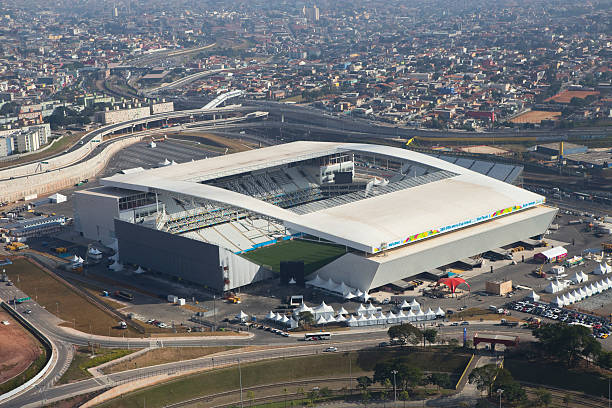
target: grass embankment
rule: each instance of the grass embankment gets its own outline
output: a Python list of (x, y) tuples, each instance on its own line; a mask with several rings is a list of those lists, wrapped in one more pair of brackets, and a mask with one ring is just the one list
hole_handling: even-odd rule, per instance
[(131, 369), (146, 367), (177, 361), (181, 361), (193, 359), (209, 355), (239, 348), (240, 347), (222, 346), (214, 347), (176, 347), (160, 348), (154, 349), (133, 358), (128, 361), (124, 361), (108, 367), (103, 370), (105, 374), (115, 373)]
[[(128, 329), (124, 330), (117, 328), (118, 321), (117, 317), (102, 309), (81, 294), (26, 259), (21, 258), (14, 260), (12, 265), (6, 266), (6, 271), (19, 289), (27, 294), (39, 304), (66, 322), (64, 325), (86, 333), (101, 335), (122, 336), (142, 336), (136, 330), (128, 326)], [(19, 274), (19, 282), (14, 278)]]
[(32, 364), (24, 371), (20, 374), (5, 382), (0, 385), (0, 395), (12, 390), (28, 381), (41, 371), (44, 367), (47, 361), (47, 354), (48, 352), (44, 346), (40, 345), (40, 354)]
[(511, 373), (516, 380), (536, 384), (540, 384), (563, 389), (581, 392), (595, 396), (608, 396), (608, 380), (609, 376), (599, 369), (592, 367), (580, 367), (567, 369), (560, 363), (541, 361), (535, 361), (513, 357), (505, 359), (504, 365)]
[(68, 135), (66, 133), (62, 138), (47, 149), (38, 153), (31, 154), (14, 160), (9, 160), (0, 162), (0, 168), (3, 168), (18, 165), (44, 159), (63, 151), (75, 144), (82, 136), (85, 132), (79, 132)]
[(92, 377), (91, 374), (87, 371), (88, 369), (125, 356), (137, 351), (134, 349), (116, 349), (94, 348), (94, 356), (91, 355), (91, 348), (83, 346), (78, 348), (70, 365), (67, 370), (57, 383), (64, 384)]
[(294, 239), (295, 240), (284, 241), (271, 246), (251, 251), (242, 255), (246, 258), (258, 264), (268, 267), (274, 272), (280, 273), (280, 261), (304, 261), (304, 274), (307, 275), (329, 263), (346, 253), (345, 247), (331, 244), (307, 241)]
[[(375, 350), (345, 353), (325, 353), (313, 356), (278, 359), (241, 365), (242, 383), (244, 388), (316, 378), (345, 377), (351, 376), (370, 375), (378, 362), (400, 357), (425, 370), (445, 371), (452, 374), (461, 373), (470, 357), (455, 352), (437, 349), (430, 351), (414, 351), (407, 349)], [(162, 384), (124, 395), (119, 399), (115, 399), (100, 405), (100, 407), (112, 407), (131, 408), (142, 407), (144, 400), (148, 408), (159, 407), (202, 396), (239, 389), (239, 368), (235, 366), (182, 377)], [(287, 392), (295, 394), (302, 385), (287, 386)], [(353, 387), (357, 386), (353, 381)]]

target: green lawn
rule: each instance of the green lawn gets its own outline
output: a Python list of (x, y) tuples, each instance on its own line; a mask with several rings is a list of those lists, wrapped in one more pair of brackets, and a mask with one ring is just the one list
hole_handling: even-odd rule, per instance
[(86, 370), (88, 369), (119, 358), (137, 351), (138, 350), (132, 349), (128, 350), (124, 349), (107, 349), (101, 348), (95, 349), (95, 356), (91, 358), (91, 348), (83, 346), (78, 348), (70, 365), (64, 374), (57, 383), (64, 384), (80, 380), (91, 377), (91, 374)]
[(304, 261), (305, 265), (304, 271), (306, 276), (346, 253), (345, 247), (332, 244), (307, 241), (294, 239), (296, 240), (284, 241), (271, 246), (248, 252), (242, 256), (258, 264), (269, 267), (272, 271), (280, 273), (280, 261)]
[[(324, 353), (311, 356), (271, 360), (241, 365), (243, 388), (306, 379), (348, 376), (370, 375), (377, 362), (401, 356), (426, 371), (446, 371), (451, 374), (461, 372), (467, 363), (469, 356), (445, 350), (422, 351), (405, 348), (392, 350), (369, 350), (347, 353)], [(103, 404), (98, 407), (110, 407), (133, 408), (142, 407), (145, 400), (148, 408), (160, 407), (201, 396), (239, 389), (239, 374), (237, 365), (229, 368), (220, 369), (187, 376), (138, 391), (127, 394)], [(291, 392), (295, 391), (292, 387)]]

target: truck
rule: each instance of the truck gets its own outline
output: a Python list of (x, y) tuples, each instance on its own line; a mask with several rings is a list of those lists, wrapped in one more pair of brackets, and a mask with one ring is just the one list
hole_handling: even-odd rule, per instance
[(67, 252), (67, 248), (63, 247), (55, 247), (57, 248), (53, 248), (53, 251), (58, 254), (65, 254)]
[(119, 298), (129, 301), (133, 301), (134, 297), (131, 293), (124, 291), (115, 291), (114, 295)]
[(13, 242), (5, 246), (5, 248), (8, 250), (13, 251), (19, 251), (24, 250), (29, 248), (30, 247), (26, 244), (19, 242)]
[(500, 324), (502, 326), (512, 327), (516, 327), (518, 326), (518, 322), (514, 321), (509, 321), (505, 319), (501, 319)]
[(117, 323), (119, 324), (118, 325), (119, 329), (127, 329), (127, 323), (125, 321), (121, 321)]

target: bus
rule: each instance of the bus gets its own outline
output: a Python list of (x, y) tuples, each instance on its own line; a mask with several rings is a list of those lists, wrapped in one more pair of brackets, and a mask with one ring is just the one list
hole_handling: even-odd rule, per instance
[(308, 333), (304, 335), (304, 341), (313, 341), (326, 340), (330, 340), (331, 336), (331, 333), (327, 332), (320, 332), (316, 333)]
[(117, 297), (128, 301), (133, 301), (134, 297), (131, 293), (124, 291), (117, 291), (113, 294)]

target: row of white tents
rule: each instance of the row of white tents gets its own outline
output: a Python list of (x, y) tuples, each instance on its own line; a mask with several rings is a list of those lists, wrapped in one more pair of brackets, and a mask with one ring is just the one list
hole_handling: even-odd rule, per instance
[(593, 272), (594, 274), (599, 275), (611, 274), (612, 272), (612, 266), (604, 262), (603, 262), (598, 265), (595, 268)]
[(588, 297), (595, 295), (612, 288), (612, 281), (608, 276), (606, 278), (596, 282), (590, 284), (557, 297), (552, 303), (556, 304), (559, 308), (560, 307), (566, 306), (582, 300)]
[(352, 299), (359, 300), (366, 302), (370, 299), (370, 295), (360, 289), (353, 288), (345, 284), (343, 281), (339, 283), (330, 278), (326, 280), (320, 278), (318, 274), (313, 279), (306, 282), (306, 284), (338, 295), (343, 297), (344, 299), (348, 300)]
[[(355, 314), (351, 314), (342, 306), (337, 312), (329, 305), (323, 302), (319, 305), (314, 307), (310, 307), (303, 303), (295, 309), (292, 317), (288, 317), (284, 315), (270, 311), (266, 317), (268, 320), (288, 326), (292, 328), (297, 327), (300, 314), (306, 312), (310, 312), (313, 316), (317, 325), (323, 325), (331, 323), (344, 323), (351, 327), (358, 326), (385, 324), (433, 320), (440, 317), (444, 317), (445, 313), (440, 307), (434, 312), (430, 307), (425, 313), (420, 307), (419, 302), (414, 301), (401, 306), (399, 312), (395, 313), (391, 310), (387, 315), (369, 302), (368, 306), (361, 303)], [(408, 309), (407, 313), (403, 308)]]

